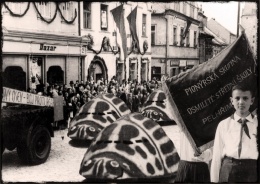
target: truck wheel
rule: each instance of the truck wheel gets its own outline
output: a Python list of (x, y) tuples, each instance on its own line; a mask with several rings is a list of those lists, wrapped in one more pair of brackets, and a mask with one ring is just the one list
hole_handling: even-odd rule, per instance
[(17, 147), (17, 151), (18, 155), (23, 162), (34, 165), (44, 163), (47, 159), (49, 155), (51, 147), (51, 139), (50, 134), (47, 128), (42, 126), (38, 126), (34, 128), (30, 136), (29, 137), (30, 140), (28, 141), (29, 145), (25, 146), (27, 144), (21, 144), (21, 145)]

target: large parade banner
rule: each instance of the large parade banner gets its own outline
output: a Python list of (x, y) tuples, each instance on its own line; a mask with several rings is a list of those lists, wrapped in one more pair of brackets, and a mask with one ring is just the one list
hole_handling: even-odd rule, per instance
[[(234, 113), (233, 107), (230, 101), (232, 87), (237, 84), (246, 83), (254, 88), (252, 89), (257, 90), (256, 63), (245, 34), (242, 34), (239, 38), (221, 52), (216, 56), (210, 60), (176, 76), (170, 78), (163, 82), (162, 87), (167, 96), (169, 105), (173, 114), (172, 117), (187, 136), (196, 152), (200, 149), (202, 151), (212, 146), (217, 126), (219, 122)], [(257, 99), (250, 109), (251, 111), (257, 108)]]

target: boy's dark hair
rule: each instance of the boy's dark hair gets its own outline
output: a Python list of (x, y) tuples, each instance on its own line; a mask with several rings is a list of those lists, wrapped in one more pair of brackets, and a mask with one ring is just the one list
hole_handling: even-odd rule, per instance
[(253, 98), (254, 96), (255, 98), (255, 92), (252, 87), (246, 84), (237, 84), (239, 85), (234, 85), (232, 88), (232, 94), (234, 90), (240, 90), (244, 92), (245, 91), (250, 91), (250, 92)]

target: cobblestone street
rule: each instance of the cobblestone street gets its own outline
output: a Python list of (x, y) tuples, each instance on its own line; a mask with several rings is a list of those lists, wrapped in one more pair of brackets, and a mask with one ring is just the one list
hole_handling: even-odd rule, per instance
[[(52, 146), (51, 151), (49, 157), (45, 163), (40, 165), (33, 166), (29, 166), (21, 164), (17, 154), (16, 150), (11, 151), (5, 150), (2, 156), (2, 181), (5, 182), (81, 182), (86, 179), (79, 174), (80, 164), (87, 149), (87, 146), (77, 145), (73, 144), (67, 136), (67, 129), (63, 130), (59, 130), (55, 131), (55, 136), (52, 140)], [(179, 149), (179, 129), (176, 124), (172, 126), (162, 126), (168, 136), (174, 143), (178, 151)], [(61, 138), (64, 137), (64, 139)]]

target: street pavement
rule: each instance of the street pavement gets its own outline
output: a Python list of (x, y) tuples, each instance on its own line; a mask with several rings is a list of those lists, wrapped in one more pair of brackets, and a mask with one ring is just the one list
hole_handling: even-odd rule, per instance
[[(25, 165), (21, 164), (17, 154), (16, 150), (11, 151), (5, 150), (2, 156), (2, 181), (5, 182), (69, 182), (81, 182), (85, 180), (85, 178), (79, 174), (80, 164), (87, 149), (89, 145), (79, 144), (75, 145), (71, 139), (66, 135), (68, 130), (64, 129), (65, 130), (56, 130), (54, 138), (52, 138), (52, 146), (51, 151), (49, 157), (46, 162), (40, 165), (32, 166)], [(180, 147), (179, 138), (179, 128), (175, 125), (163, 126), (163, 128), (168, 136), (174, 143), (178, 152)]]

